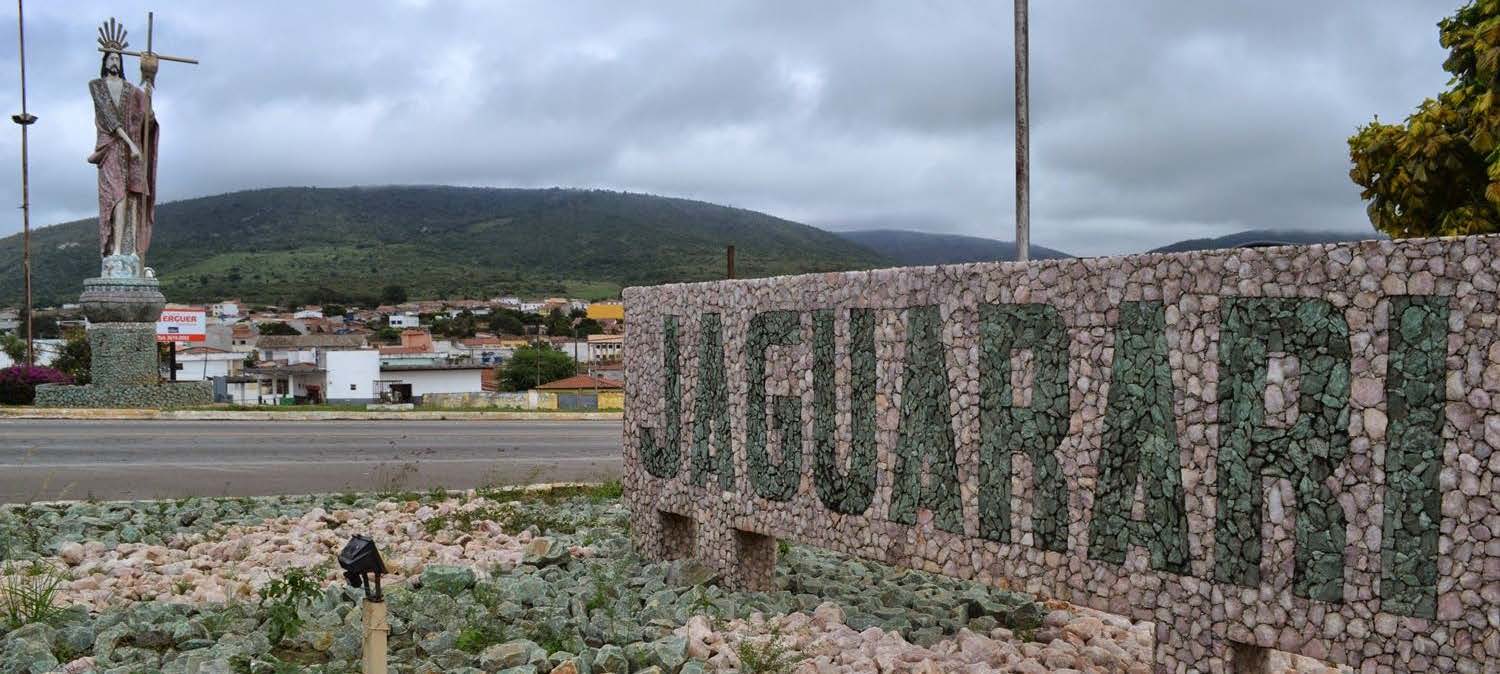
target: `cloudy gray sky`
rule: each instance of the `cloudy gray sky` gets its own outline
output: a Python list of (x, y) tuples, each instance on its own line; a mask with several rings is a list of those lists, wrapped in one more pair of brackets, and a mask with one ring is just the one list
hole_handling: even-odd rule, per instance
[[(161, 3), (32, 0), (27, 7), (29, 109), (41, 118), (30, 135), (33, 224), (40, 225), (88, 215), (95, 204), (92, 117), (85, 83), (99, 73), (94, 28), (111, 14), (126, 22), (133, 47), (144, 45), (146, 9), (157, 9), (156, 52), (200, 57), (202, 66), (163, 63), (156, 100), (163, 136), (160, 190), (168, 200), (267, 186), (425, 183), (488, 186), (577, 186), (643, 191), (736, 205), (835, 229), (874, 225), (1011, 238), (1014, 200), (1011, 3), (992, 0), (641, 0), (535, 0)], [(1434, 24), (1459, 3), (1408, 0), (1208, 2), (1196, 0), (1044, 0), (1032, 2), (1033, 241), (1078, 254), (1130, 253), (1184, 238), (1266, 227), (1368, 229), (1358, 193), (1347, 177), (1346, 136), (1373, 115), (1397, 120), (1446, 83)], [(0, 109), (19, 112), (13, 6), (0, 17)], [(0, 131), (0, 204), (19, 204), (19, 132)], [(0, 221), (0, 236), (21, 229), (17, 211)]]

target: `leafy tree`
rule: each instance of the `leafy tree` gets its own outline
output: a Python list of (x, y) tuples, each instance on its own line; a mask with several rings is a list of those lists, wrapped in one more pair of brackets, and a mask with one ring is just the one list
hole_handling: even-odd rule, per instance
[(26, 341), (16, 335), (8, 333), (0, 333), (0, 351), (3, 351), (10, 359), (14, 363), (20, 363), (24, 362), (26, 355)]
[(52, 367), (66, 374), (77, 384), (89, 384), (91, 377), (91, 348), (84, 330), (71, 330), (66, 333), (64, 343), (58, 355), (51, 364)]
[(564, 378), (576, 374), (576, 364), (569, 355), (544, 344), (516, 349), (512, 357), (506, 364), (501, 374), (502, 382), (508, 390), (514, 391), (531, 389), (542, 384)]
[(262, 322), (257, 324), (257, 329), (262, 336), (292, 336), (302, 334), (289, 324), (281, 322)]
[(554, 308), (547, 317), (545, 324), (548, 335), (559, 336), (573, 336), (573, 331), (572, 320), (559, 309)]
[(386, 325), (375, 332), (375, 340), (386, 343), (399, 343), (401, 336), (401, 332), (399, 329)]
[(489, 321), (490, 331), (501, 334), (519, 335), (524, 334), (525, 327), (521, 320), (512, 312), (508, 310), (501, 310), (493, 313)]
[(396, 284), (392, 284), (384, 287), (382, 291), (381, 298), (383, 303), (393, 305), (403, 303), (407, 301), (407, 292), (404, 286)]
[(603, 328), (595, 319), (587, 318), (582, 318), (574, 327), (574, 332), (577, 337), (585, 337), (589, 335), (599, 334), (603, 334)]
[(331, 304), (324, 307), (323, 312), (323, 316), (330, 318), (347, 315), (349, 310), (344, 306), (335, 304)]
[(473, 337), (477, 330), (477, 322), (472, 312), (465, 310), (452, 318), (440, 321), (434, 328), (434, 332), (440, 332), (450, 338), (464, 338)]
[(1450, 51), (1443, 68), (1452, 74), (1448, 90), (1422, 102), (1403, 124), (1384, 124), (1377, 119), (1362, 127), (1348, 140), (1353, 167), (1349, 176), (1361, 188), (1373, 226), (1394, 237), (1456, 235), (1500, 232), (1500, 103), (1495, 99), (1500, 85), (1500, 0), (1474, 0), (1438, 24), (1441, 45)]

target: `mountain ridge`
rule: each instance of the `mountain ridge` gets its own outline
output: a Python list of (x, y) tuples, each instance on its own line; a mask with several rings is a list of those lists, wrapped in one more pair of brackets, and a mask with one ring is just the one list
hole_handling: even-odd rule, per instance
[[(259, 303), (375, 303), (386, 285), (400, 285), (413, 297), (487, 298), (500, 294), (573, 296), (594, 299), (615, 298), (622, 286), (723, 279), (726, 245), (736, 245), (738, 277), (1004, 260), (1014, 259), (1014, 242), (889, 228), (830, 231), (747, 209), (675, 197), (591, 189), (457, 187), (437, 185), (361, 186), (335, 188), (289, 187), (253, 189), (162, 203), (147, 263), (157, 270), (168, 298), (176, 302), (203, 302), (233, 297)], [(98, 275), (95, 220), (89, 218), (33, 229), (34, 304), (41, 306), (75, 302), (84, 278)], [(1274, 241), (1302, 244), (1375, 238), (1377, 233), (1256, 229), (1223, 236), (1180, 241), (1148, 252), (1200, 250)], [(0, 266), (0, 306), (21, 304), (21, 264)], [(20, 260), (21, 234), (0, 238), (0, 260)], [(1069, 253), (1033, 244), (1032, 259), (1069, 258)]]
[[(494, 188), (433, 186), (363, 187), (331, 188), (285, 187), (241, 191), (160, 204), (147, 264), (156, 269), (169, 300), (196, 303), (229, 296), (257, 302), (364, 302), (377, 298), (384, 285), (401, 285), (414, 296), (491, 297), (497, 293), (562, 294), (596, 299), (616, 296), (621, 286), (723, 278), (725, 245), (736, 245), (738, 274), (745, 277), (891, 266), (895, 262), (820, 229), (749, 210), (678, 198), (601, 190)], [(84, 278), (98, 275), (95, 220), (85, 219), (40, 228), (32, 232), (34, 295), (37, 306), (75, 301)], [(19, 303), (21, 293), (21, 265), (0, 268), (0, 303)], [(20, 234), (0, 239), (0, 259), (20, 260)]]

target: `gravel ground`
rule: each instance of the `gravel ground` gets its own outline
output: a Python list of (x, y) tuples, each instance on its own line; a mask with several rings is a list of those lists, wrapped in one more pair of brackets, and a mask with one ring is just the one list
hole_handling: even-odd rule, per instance
[[(6, 597), (0, 588), (0, 674), (44, 672), (358, 672), (358, 595), (343, 585), (333, 557), (354, 532), (376, 538), (388, 567), (392, 672), (440, 672), (692, 674), (707, 671), (812, 673), (1151, 672), (1151, 625), (1067, 604), (796, 546), (783, 548), (774, 592), (748, 593), (725, 590), (711, 573), (689, 562), (649, 563), (633, 556), (625, 532), (626, 513), (608, 488), (543, 493), (514, 491), (231, 499), (12, 507), (0, 510), (0, 551), (11, 582), (57, 580), (56, 612), (39, 622), (7, 624)], [(1273, 672), (1340, 671), (1308, 659), (1277, 656)], [(277, 593), (290, 586), (303, 588), (290, 599)]]

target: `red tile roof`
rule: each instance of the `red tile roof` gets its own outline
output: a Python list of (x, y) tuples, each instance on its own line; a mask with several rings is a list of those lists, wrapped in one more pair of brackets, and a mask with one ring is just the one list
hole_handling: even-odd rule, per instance
[(566, 378), (547, 383), (537, 387), (538, 390), (564, 390), (587, 389), (619, 389), (624, 387), (623, 382), (586, 375), (575, 375)]

